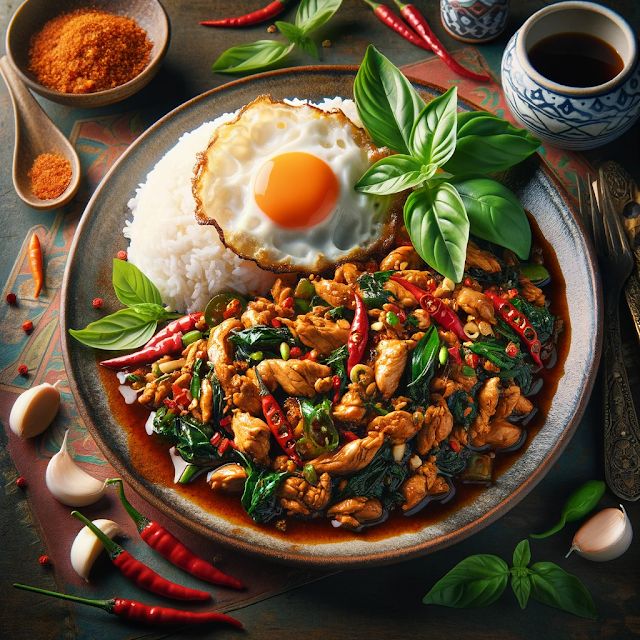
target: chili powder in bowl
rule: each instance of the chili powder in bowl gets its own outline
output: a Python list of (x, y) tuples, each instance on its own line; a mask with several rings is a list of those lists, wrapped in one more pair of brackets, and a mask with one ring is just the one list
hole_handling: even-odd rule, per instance
[(66, 0), (53, 3), (48, 0), (27, 0), (18, 8), (9, 25), (6, 37), (6, 50), (11, 63), (27, 86), (41, 95), (55, 102), (81, 108), (102, 106), (120, 101), (134, 94), (148, 83), (156, 74), (168, 47), (170, 31), (168, 17), (158, 0), (120, 0), (110, 1)]

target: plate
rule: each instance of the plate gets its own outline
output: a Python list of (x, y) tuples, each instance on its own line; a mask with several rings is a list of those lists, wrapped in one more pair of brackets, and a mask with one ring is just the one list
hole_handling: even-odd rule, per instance
[[(473, 499), (452, 510), (441, 520), (376, 539), (354, 535), (339, 541), (302, 543), (288, 540), (270, 531), (208, 512), (174, 489), (155, 483), (151, 473), (140, 474), (131, 464), (126, 433), (113, 416), (103, 382), (97, 371), (95, 352), (68, 338), (67, 327), (80, 328), (96, 317), (88, 302), (99, 292), (111, 291), (110, 277), (112, 256), (127, 245), (121, 233), (128, 212), (127, 203), (152, 167), (185, 133), (225, 112), (233, 111), (262, 94), (272, 94), (275, 98), (300, 97), (316, 100), (337, 95), (351, 97), (356, 67), (307, 67), (271, 72), (232, 82), (192, 99), (157, 122), (127, 150), (103, 180), (85, 209), (71, 248), (62, 288), (61, 313), (63, 354), (72, 392), (88, 429), (107, 459), (137, 492), (171, 518), (213, 540), (253, 554), (299, 564), (328, 567), (390, 562), (430, 552), (461, 540), (484, 527), (515, 506), (542, 479), (568, 443), (579, 422), (592, 389), (601, 349), (601, 296), (592, 251), (559, 183), (538, 158), (533, 158), (510, 171), (505, 180), (536, 219), (541, 232), (553, 248), (564, 279), (571, 312), (571, 328), (566, 332), (567, 349), (564, 368), (544, 423), (515, 463), (500, 475), (496, 482)], [(442, 93), (440, 88), (416, 81), (414, 86), (429, 99)], [(117, 308), (116, 300), (106, 297), (107, 307)], [(461, 101), (463, 109), (476, 108)]]

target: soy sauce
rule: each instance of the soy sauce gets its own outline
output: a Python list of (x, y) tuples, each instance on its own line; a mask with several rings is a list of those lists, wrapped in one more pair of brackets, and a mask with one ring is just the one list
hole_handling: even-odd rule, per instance
[(619, 53), (604, 40), (590, 34), (582, 33), (559, 33), (543, 39), (534, 45), (528, 53), (531, 64), (539, 73), (553, 82), (572, 87), (591, 87), (606, 83), (620, 73), (624, 65)]

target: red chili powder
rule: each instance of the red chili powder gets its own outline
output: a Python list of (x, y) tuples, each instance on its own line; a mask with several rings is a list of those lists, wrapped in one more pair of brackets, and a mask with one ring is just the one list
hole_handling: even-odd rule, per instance
[(37, 156), (33, 164), (28, 173), (28, 177), (30, 178), (32, 191), (36, 197), (42, 200), (48, 200), (56, 198), (62, 194), (67, 188), (71, 180), (72, 174), (72, 170), (70, 162), (61, 155), (52, 153), (44, 153)]

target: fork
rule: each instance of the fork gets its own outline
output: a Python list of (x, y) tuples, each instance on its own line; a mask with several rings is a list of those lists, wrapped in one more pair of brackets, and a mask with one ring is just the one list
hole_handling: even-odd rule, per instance
[(604, 441), (605, 475), (609, 488), (620, 498), (633, 501), (640, 498), (640, 429), (623, 358), (622, 343), (620, 331), (619, 312), (620, 298), (623, 287), (633, 268), (634, 262), (622, 223), (604, 189), (602, 180), (597, 181), (599, 206), (588, 177), (588, 191), (583, 214), (588, 213), (594, 242), (600, 265), (604, 299)]

